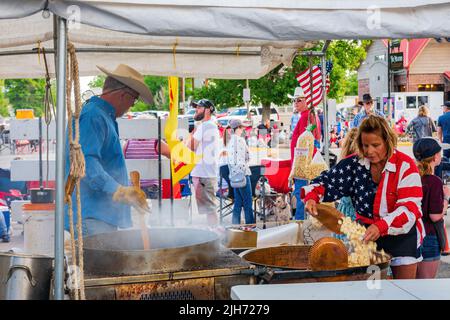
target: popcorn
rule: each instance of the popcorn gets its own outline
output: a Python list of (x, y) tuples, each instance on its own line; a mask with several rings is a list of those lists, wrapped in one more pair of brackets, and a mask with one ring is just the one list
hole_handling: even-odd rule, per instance
[(372, 241), (365, 243), (363, 240), (366, 230), (364, 226), (354, 221), (352, 221), (350, 217), (345, 217), (340, 224), (341, 224), (341, 231), (346, 235), (351, 246), (353, 252), (350, 253), (349, 258), (349, 267), (366, 266), (370, 265), (372, 263), (381, 263), (383, 259), (386, 255), (384, 251), (385, 250), (377, 251), (377, 247), (376, 243)]

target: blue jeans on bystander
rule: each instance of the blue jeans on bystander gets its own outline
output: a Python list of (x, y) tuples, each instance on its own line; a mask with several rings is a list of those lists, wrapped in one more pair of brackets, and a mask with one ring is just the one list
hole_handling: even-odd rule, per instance
[(300, 198), (300, 189), (305, 186), (308, 185), (308, 180), (302, 179), (294, 179), (294, 193), (293, 193), (296, 198), (296, 205), (295, 220), (305, 220), (305, 215), (304, 204)]
[(2, 241), (3, 242), (9, 242), (10, 238), (8, 231), (7, 226), (3, 212), (0, 211), (0, 238)]
[(242, 188), (234, 188), (234, 205), (232, 219), (232, 224), (240, 224), (241, 218), (241, 212), (243, 207), (245, 214), (245, 224), (251, 224), (255, 223), (252, 206), (252, 194), (250, 176), (246, 176), (246, 186)]

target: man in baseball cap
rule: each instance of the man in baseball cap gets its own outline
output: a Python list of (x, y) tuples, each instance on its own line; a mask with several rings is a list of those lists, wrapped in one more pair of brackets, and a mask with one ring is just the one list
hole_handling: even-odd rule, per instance
[(213, 103), (210, 100), (206, 99), (199, 99), (201, 100), (191, 102), (191, 107), (195, 108), (196, 112), (194, 116), (194, 120), (197, 121), (202, 121), (205, 117), (210, 119), (212, 115), (215, 111), (215, 107)]
[(218, 185), (217, 181), (218, 171), (219, 145), (220, 136), (218, 127), (211, 117), (215, 110), (214, 104), (209, 99), (199, 99), (201, 100), (191, 102), (191, 106), (197, 110), (194, 116), (194, 121), (200, 121), (201, 123), (197, 125), (187, 141), (187, 146), (198, 155), (202, 158), (196, 165), (191, 173), (193, 183), (195, 191), (195, 195), (199, 214), (206, 214), (207, 222), (210, 226), (215, 226), (219, 223), (217, 215), (217, 200), (215, 194)]

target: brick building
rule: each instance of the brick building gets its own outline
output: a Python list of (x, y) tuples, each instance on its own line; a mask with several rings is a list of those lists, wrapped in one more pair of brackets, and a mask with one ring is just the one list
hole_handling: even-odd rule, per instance
[[(400, 44), (400, 48), (393, 49), (392, 52), (403, 52), (404, 61), (402, 69), (392, 76), (391, 92), (411, 92), (434, 91), (440, 91), (444, 93), (444, 100), (450, 100), (450, 38), (441, 39), (424, 39), (402, 40)], [(372, 96), (380, 102), (382, 97), (388, 92), (387, 69), (387, 40), (374, 40), (368, 49), (367, 56), (358, 69), (358, 96), (361, 98), (364, 93), (370, 92)]]

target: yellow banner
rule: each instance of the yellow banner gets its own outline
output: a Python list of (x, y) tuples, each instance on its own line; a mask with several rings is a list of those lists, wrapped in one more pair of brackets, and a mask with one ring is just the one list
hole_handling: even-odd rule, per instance
[(199, 159), (197, 155), (183, 144), (182, 142), (178, 140), (177, 134), (178, 122), (178, 77), (169, 77), (169, 116), (166, 122), (164, 132), (166, 140), (170, 150), (171, 158), (172, 184), (174, 185), (189, 174), (195, 166)]

